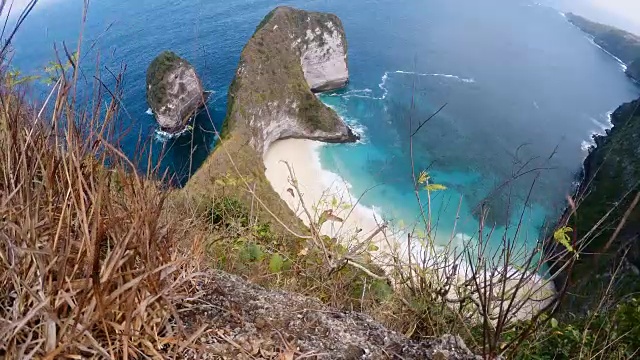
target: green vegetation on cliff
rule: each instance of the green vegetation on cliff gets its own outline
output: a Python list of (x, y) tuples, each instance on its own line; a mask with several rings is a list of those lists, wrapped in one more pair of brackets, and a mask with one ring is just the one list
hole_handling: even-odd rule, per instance
[(153, 108), (160, 108), (166, 101), (165, 97), (167, 92), (163, 86), (165, 75), (175, 69), (183, 60), (176, 54), (170, 51), (164, 51), (154, 59), (148, 68), (146, 76), (146, 83), (149, 88), (147, 92), (147, 98), (149, 105)]
[[(338, 31), (343, 32), (341, 22), (335, 15), (316, 12), (308, 12), (287, 7), (278, 7), (266, 15), (243, 50), (237, 72), (229, 92), (229, 107), (225, 124), (225, 134), (239, 122), (248, 125), (252, 116), (256, 116), (260, 108), (281, 106), (285, 103), (289, 104), (280, 116), (291, 116), (311, 132), (318, 130), (329, 133), (334, 131), (342, 125), (342, 121), (335, 112), (324, 105), (311, 93), (303, 72), (298, 44), (309, 41), (305, 29), (309, 28), (320, 29), (321, 32), (330, 31), (325, 23), (332, 22), (338, 26)], [(323, 37), (319, 36), (317, 41), (322, 41)]]
[[(604, 276), (605, 280), (609, 279), (618, 265), (623, 264), (620, 274), (624, 274), (628, 263), (636, 267), (640, 266), (640, 209), (635, 201), (640, 189), (640, 99), (620, 106), (612, 115), (613, 128), (608, 131), (608, 136), (596, 136), (597, 147), (592, 150), (584, 163), (584, 179), (577, 197), (577, 209), (569, 224), (574, 227), (578, 238), (586, 237), (583, 245), (585, 254), (578, 264), (579, 268), (575, 275), (583, 279), (577, 285), (592, 294), (596, 294), (596, 285), (608, 286), (606, 281), (598, 281), (597, 278)], [(620, 290), (626, 293), (636, 288), (633, 281)]]

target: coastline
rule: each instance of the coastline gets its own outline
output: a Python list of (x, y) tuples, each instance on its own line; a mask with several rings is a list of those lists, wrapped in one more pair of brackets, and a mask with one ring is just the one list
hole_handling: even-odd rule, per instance
[[(325, 144), (317, 141), (301, 139), (288, 139), (277, 141), (271, 145), (264, 156), (265, 174), (273, 188), (301, 220), (308, 226), (309, 218), (301, 204), (301, 199), (315, 222), (325, 210), (333, 209), (336, 216), (343, 218), (344, 222), (326, 222), (319, 231), (323, 234), (338, 239), (349, 249), (374, 234), (370, 241), (379, 249), (372, 260), (386, 272), (393, 267), (392, 257), (406, 258), (408, 249), (398, 241), (399, 237), (389, 229), (373, 234), (383, 223), (382, 217), (373, 209), (359, 203), (357, 198), (350, 193), (350, 185), (338, 175), (322, 168), (319, 151)], [(515, 317), (521, 320), (527, 319), (547, 304), (550, 296), (556, 292), (552, 282), (548, 282), (541, 277), (534, 277), (520, 290), (525, 294), (532, 294), (532, 299), (521, 305)], [(467, 280), (471, 269), (466, 264), (458, 264), (455, 268), (460, 284)], [(285, 161), (290, 165), (303, 198), (299, 199), (291, 181), (290, 173)], [(452, 288), (449, 297), (454, 299), (458, 296)], [(516, 285), (516, 280), (509, 281), (508, 288)], [(442, 260), (438, 254), (434, 256), (435, 261)], [(511, 267), (510, 271), (517, 271)], [(426, 263), (432, 262), (426, 259)]]

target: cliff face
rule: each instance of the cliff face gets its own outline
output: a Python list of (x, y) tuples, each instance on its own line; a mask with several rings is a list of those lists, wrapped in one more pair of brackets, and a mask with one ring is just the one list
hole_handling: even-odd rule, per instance
[[(345, 34), (339, 19), (335, 15), (326, 14), (319, 16), (317, 24), (309, 24), (303, 38), (299, 38), (294, 42), (295, 46), (299, 47), (301, 54), (301, 64), (305, 78), (311, 90), (315, 92), (326, 91), (344, 87), (348, 81), (349, 77), (347, 62), (347, 44)], [(311, 29), (316, 26), (314, 30)]]
[(162, 130), (171, 133), (176, 133), (183, 130), (191, 117), (203, 106), (207, 96), (193, 66), (172, 52), (166, 51), (155, 58), (148, 68), (146, 80), (147, 84), (147, 100)]
[(640, 36), (628, 32), (614, 27), (594, 22), (580, 16), (570, 13), (566, 14), (568, 21), (586, 33), (592, 36), (595, 43), (621, 60), (627, 65), (627, 75), (636, 80), (640, 80)]
[[(278, 7), (264, 18), (242, 51), (235, 78), (229, 88), (227, 113), (219, 143), (204, 163), (188, 182), (185, 190), (198, 196), (208, 196), (221, 193), (239, 200), (249, 208), (256, 209), (257, 216), (271, 224), (276, 231), (289, 234), (282, 224), (302, 234), (308, 230), (273, 189), (265, 176), (263, 157), (270, 145), (278, 139), (299, 138), (318, 140), (328, 142), (355, 142), (358, 138), (336, 113), (318, 100), (314, 92), (330, 90), (344, 86), (348, 79), (347, 48), (345, 33), (340, 19), (335, 15), (315, 12), (308, 12), (287, 7)], [(256, 198), (260, 199), (261, 206), (255, 207)], [(274, 215), (281, 221), (274, 221)]]
[[(591, 245), (592, 249), (607, 247), (607, 243), (639, 189), (640, 175), (640, 99), (620, 106), (612, 115), (613, 128), (609, 131), (607, 136), (599, 136), (595, 138), (597, 147), (591, 151), (584, 164), (585, 173), (580, 193), (585, 194), (579, 209), (576, 225), (577, 230), (585, 235), (613, 206), (617, 205), (606, 222), (609, 226), (604, 227), (602, 233)], [(636, 207), (631, 213), (620, 233), (608, 250), (617, 250), (622, 245), (631, 249), (628, 259), (640, 265), (640, 243), (636, 238), (640, 233), (640, 207)]]
[[(597, 145), (590, 153), (584, 163), (584, 177), (576, 197), (578, 206), (576, 213), (568, 220), (568, 225), (575, 230), (576, 239), (582, 239), (587, 235), (586, 252), (578, 259), (572, 275), (570, 292), (585, 295), (573, 298), (573, 305), (581, 306), (591, 300), (590, 296), (599, 296), (599, 291), (608, 285), (610, 276), (619, 264), (623, 264), (618, 275), (624, 275), (617, 284), (626, 284), (621, 289), (625, 294), (638, 285), (632, 270), (640, 266), (640, 207), (632, 204), (640, 188), (640, 99), (620, 106), (612, 115), (613, 128), (609, 131), (607, 136), (599, 136), (595, 138)], [(618, 234), (614, 236), (619, 227)]]
[(358, 138), (336, 114), (317, 99), (313, 92), (337, 89), (345, 85), (348, 79), (346, 38), (342, 24), (337, 16), (330, 14), (304, 11), (286, 7), (279, 7), (266, 16), (242, 52), (239, 66), (229, 92), (229, 105), (224, 134), (234, 133), (246, 136), (252, 148), (263, 155), (271, 143), (279, 139), (292, 138), (303, 138), (331, 142), (354, 142)]

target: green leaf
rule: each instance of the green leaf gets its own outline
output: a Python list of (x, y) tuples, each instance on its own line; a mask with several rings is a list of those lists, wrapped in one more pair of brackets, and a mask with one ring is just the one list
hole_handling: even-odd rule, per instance
[(435, 191), (439, 191), (446, 190), (447, 188), (446, 186), (439, 184), (428, 184), (425, 188), (425, 190), (432, 192)]
[(370, 252), (375, 252), (379, 250), (379, 247), (374, 244), (370, 244), (367, 249)]
[(282, 271), (284, 264), (284, 260), (283, 258), (280, 254), (276, 253), (271, 256), (271, 258), (269, 264), (269, 268), (272, 274), (273, 273), (278, 273)]
[(559, 243), (565, 247), (569, 252), (575, 252), (575, 250), (572, 246), (571, 243), (571, 239), (568, 234), (569, 233), (573, 231), (574, 230), (570, 227), (565, 226), (556, 230), (554, 233), (554, 239)]
[(557, 328), (558, 326), (558, 321), (554, 318), (553, 317), (550, 321), (552, 329), (553, 328)]
[(249, 245), (248, 243), (243, 251), (242, 257), (246, 260), (249, 261), (259, 261), (263, 259), (264, 257), (264, 253), (262, 249), (259, 245), (251, 243)]
[(331, 205), (334, 209), (335, 208), (338, 206), (338, 199), (334, 196), (331, 201)]

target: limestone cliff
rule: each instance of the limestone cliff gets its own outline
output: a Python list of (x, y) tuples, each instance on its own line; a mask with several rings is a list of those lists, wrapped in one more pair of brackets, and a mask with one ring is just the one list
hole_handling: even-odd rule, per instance
[[(263, 155), (275, 140), (290, 138), (301, 138), (332, 142), (355, 142), (358, 138), (334, 111), (319, 101), (314, 92), (330, 90), (344, 86), (348, 80), (347, 47), (345, 33), (340, 19), (332, 14), (302, 11), (288, 7), (278, 7), (264, 18), (242, 51), (235, 77), (229, 89), (227, 112), (220, 141), (202, 166), (191, 178), (186, 187), (187, 191), (203, 196), (222, 193), (240, 200), (249, 208), (256, 209), (259, 217), (273, 225), (275, 229), (288, 233), (281, 224), (302, 233), (308, 230), (273, 189), (265, 176)], [(261, 206), (255, 207), (256, 198), (260, 199)], [(274, 221), (274, 214), (280, 221)]]
[(174, 133), (182, 131), (188, 122), (204, 104), (207, 96), (193, 66), (173, 52), (165, 51), (156, 57), (148, 68), (146, 79), (147, 89), (147, 101), (163, 131)]
[(332, 90), (344, 86), (348, 80), (346, 36), (340, 19), (332, 14), (309, 12), (286, 7), (278, 7), (266, 16), (242, 52), (235, 78), (229, 90), (229, 105), (224, 134), (231, 132), (241, 133), (248, 138), (250, 145), (262, 155), (275, 140), (289, 138), (303, 138), (331, 142), (356, 142), (357, 137), (338, 115), (319, 101), (312, 92)]

